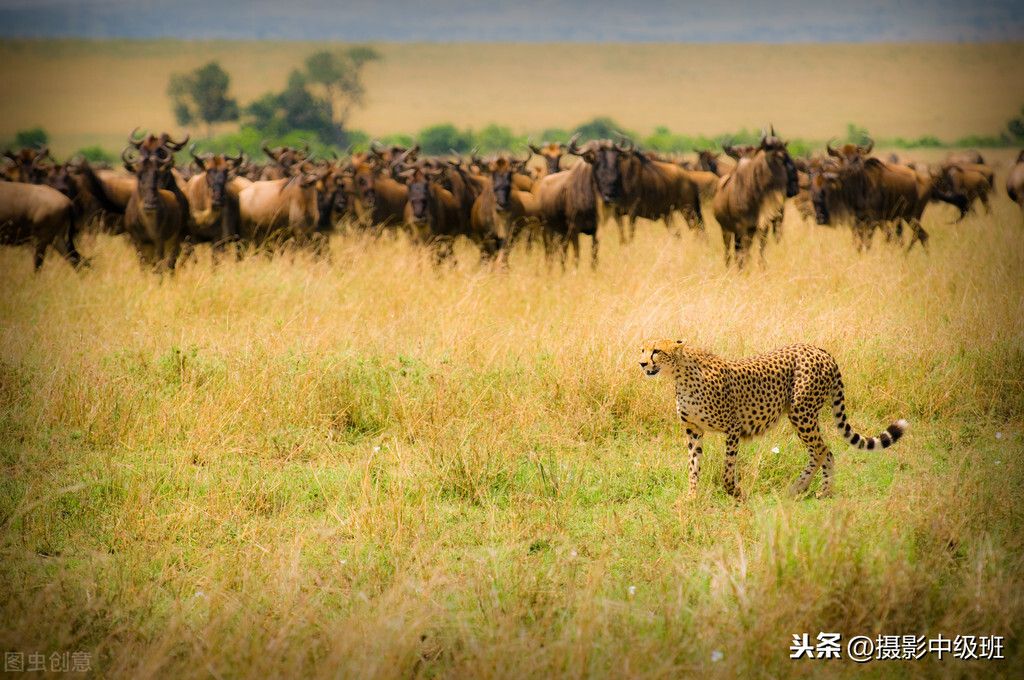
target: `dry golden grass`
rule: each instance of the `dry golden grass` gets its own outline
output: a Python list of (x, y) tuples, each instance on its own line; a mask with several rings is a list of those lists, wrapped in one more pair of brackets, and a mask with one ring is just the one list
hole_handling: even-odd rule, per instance
[[(744, 45), (382, 44), (383, 61), (367, 67), (368, 105), (354, 116), (351, 124), (374, 135), (417, 131), (424, 126), (447, 121), (476, 128), (495, 122), (532, 134), (549, 127), (570, 127), (598, 115), (610, 115), (626, 127), (647, 135), (659, 124), (684, 133), (717, 134), (774, 123), (782, 133), (814, 140), (844, 133), (848, 121), (863, 125), (880, 137), (935, 135), (948, 140), (971, 134), (995, 134), (1019, 111), (1024, 91), (1024, 43), (1010, 44)], [(314, 51), (331, 45), (312, 43), (133, 41), (68, 41), (0, 41), (0, 138), (39, 124), (51, 133), (56, 151), (64, 154), (95, 143), (119, 150), (128, 131), (137, 125), (160, 130), (177, 128), (165, 93), (169, 75), (217, 58), (232, 76), (234, 93), (245, 103), (284, 84), (288, 73)]]
[[(1016, 675), (1022, 669), (1024, 449), (1024, 219), (1003, 196), (994, 215), (950, 227), (941, 208), (925, 220), (933, 235), (931, 253), (905, 256), (882, 244), (857, 257), (848, 233), (804, 225), (789, 214), (783, 243), (769, 247), (769, 267), (740, 275), (724, 270), (716, 226), (706, 242), (644, 222), (636, 243), (624, 249), (606, 228), (599, 271), (549, 272), (537, 253), (515, 252), (509, 271), (482, 270), (466, 248), (456, 269), (436, 271), (406, 242), (335, 236), (331, 262), (283, 257), (211, 265), (205, 252), (171, 279), (143, 274), (125, 243), (110, 236), (84, 237), (80, 250), (95, 257), (93, 269), (77, 274), (54, 257), (34, 276), (26, 250), (0, 250), (0, 565), (0, 647), (6, 650), (87, 650), (105, 677), (621, 677), (854, 675), (862, 669), (847, 662), (790, 662), (787, 649), (793, 633), (1005, 635), (1007, 661), (874, 663), (875, 676)], [(898, 416), (912, 422), (908, 436), (887, 453), (851, 451), (826, 427), (838, 459), (836, 498), (793, 500), (780, 496), (806, 460), (787, 423), (740, 450), (739, 479), (746, 500), (736, 505), (721, 490), (723, 440), (709, 435), (698, 499), (686, 501), (685, 449), (666, 381), (644, 379), (635, 363), (640, 340), (673, 335), (733, 357), (799, 341), (825, 346), (841, 363), (853, 425), (872, 435)]]

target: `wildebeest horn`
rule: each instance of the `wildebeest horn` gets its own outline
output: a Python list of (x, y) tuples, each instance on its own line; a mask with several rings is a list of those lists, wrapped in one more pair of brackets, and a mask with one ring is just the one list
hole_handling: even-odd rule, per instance
[(862, 154), (870, 154), (874, 146), (874, 141), (868, 136), (868, 144), (866, 148), (861, 147), (860, 149)]
[(532, 153), (540, 155), (541, 149), (532, 143), (532, 139), (527, 139), (527, 147)]
[(131, 132), (128, 137), (128, 142), (133, 146), (138, 149), (141, 145), (145, 138), (144, 136), (136, 141), (135, 137), (135, 133), (139, 130), (139, 126), (136, 126)]
[(130, 151), (129, 147), (125, 147), (121, 154), (121, 158), (124, 164), (130, 165), (134, 162), (129, 156)]
[(829, 156), (835, 157), (839, 157), (841, 156), (838, 151), (831, 146), (831, 138), (826, 144), (826, 149)]
[(165, 142), (165, 146), (175, 151), (180, 151), (188, 142), (191, 136), (187, 134), (181, 142), (177, 142), (173, 140), (170, 136), (165, 134), (166, 141)]
[(775, 132), (773, 123), (770, 123), (770, 133), (772, 137), (775, 137), (776, 136), (776, 132)]
[(565, 146), (567, 152), (573, 155), (579, 155), (580, 150), (577, 145), (577, 142), (581, 135), (582, 134), (578, 132), (573, 135)]
[(229, 161), (237, 165), (242, 164), (244, 157), (244, 151), (239, 147), (239, 152), (237, 156), (233, 157), (229, 156), (225, 154), (225, 160)]

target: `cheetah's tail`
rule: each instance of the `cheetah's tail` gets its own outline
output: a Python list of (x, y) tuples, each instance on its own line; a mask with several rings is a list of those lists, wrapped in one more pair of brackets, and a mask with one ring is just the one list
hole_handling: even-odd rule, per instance
[(908, 421), (901, 419), (892, 424), (876, 437), (866, 437), (854, 431), (848, 422), (845, 411), (845, 404), (842, 383), (840, 379), (833, 400), (833, 412), (836, 426), (842, 433), (848, 444), (859, 449), (875, 450), (887, 448), (899, 440), (909, 426)]

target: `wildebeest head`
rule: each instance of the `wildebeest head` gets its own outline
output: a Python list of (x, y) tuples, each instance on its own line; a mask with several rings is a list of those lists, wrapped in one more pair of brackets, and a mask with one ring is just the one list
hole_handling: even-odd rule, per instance
[(498, 210), (503, 212), (509, 209), (509, 201), (513, 187), (513, 162), (504, 157), (499, 157), (487, 165), (487, 169), (492, 179), (492, 188), (495, 198), (495, 202)]
[(723, 153), (737, 161), (742, 159), (751, 157), (758, 149), (758, 147), (751, 145), (741, 145), (723, 144)]
[(122, 160), (127, 171), (137, 175), (137, 189), (142, 199), (143, 209), (148, 212), (156, 211), (160, 205), (160, 196), (159, 191), (166, 182), (165, 178), (170, 172), (173, 167), (173, 157), (168, 155), (164, 157), (158, 153), (153, 153), (134, 157), (130, 155), (130, 151), (127, 147), (122, 153)]
[(45, 163), (47, 158), (52, 159), (47, 146), (39, 148), (23, 148), (16, 152), (8, 150), (4, 152), (4, 156), (12, 161), (13, 165), (7, 174), (11, 181), (36, 184), (41, 184), (45, 182), (50, 168)]
[(698, 168), (702, 170), (718, 174), (718, 161), (719, 153), (713, 153), (709, 150), (698, 150)]
[(352, 183), (355, 193), (361, 202), (367, 209), (371, 209), (375, 206), (376, 200), (376, 196), (375, 179), (376, 169), (374, 165), (369, 159), (353, 157)]
[(812, 169), (809, 176), (810, 180), (809, 190), (815, 214), (817, 225), (830, 225), (832, 217), (829, 207), (830, 199), (839, 189), (840, 178), (838, 173), (833, 169), (826, 166), (820, 166)]
[(593, 168), (593, 177), (598, 193), (603, 201), (613, 205), (621, 199), (623, 192), (622, 174), (620, 164), (620, 158), (632, 150), (607, 140), (593, 141), (581, 148), (576, 145), (577, 134), (569, 142), (568, 153), (579, 156)]
[(189, 140), (189, 135), (179, 142), (172, 139), (169, 134), (165, 132), (158, 136), (149, 133), (140, 138), (136, 138), (137, 127), (128, 136), (129, 146), (134, 147), (138, 154), (140, 159), (146, 159), (151, 156), (155, 156), (159, 162), (169, 159), (173, 159), (173, 154), (181, 150)]
[(430, 222), (430, 183), (433, 176), (421, 167), (415, 166), (402, 172), (401, 177), (408, 187), (408, 194), (407, 199), (412, 212), (413, 221), (418, 224), (425, 224)]
[(49, 170), (45, 182), (49, 186), (60, 192), (69, 198), (73, 200), (78, 196), (78, 186), (71, 174), (71, 169), (73, 165), (70, 161), (65, 163), (52, 166)]
[(211, 206), (218, 209), (224, 205), (227, 185), (236, 174), (239, 167), (242, 163), (244, 154), (240, 151), (238, 155), (234, 157), (222, 154), (206, 154), (202, 156), (196, 156), (194, 144), (190, 149), (190, 154), (199, 168), (204, 174), (205, 181), (210, 193)]
[(261, 148), (271, 161), (287, 172), (291, 170), (292, 167), (305, 161), (310, 157), (310, 151), (308, 143), (304, 144), (303, 149), (298, 149), (285, 146), (270, 148), (266, 142), (262, 142)]
[(536, 154), (542, 156), (545, 162), (546, 170), (548, 174), (553, 174), (560, 171), (560, 164), (561, 158), (566, 154), (566, 145), (558, 142), (545, 142), (539, 147), (531, 143), (528, 145), (531, 151)]
[(799, 191), (799, 178), (797, 168), (787, 149), (787, 142), (777, 136), (772, 125), (769, 133), (763, 132), (759, 146), (760, 151), (764, 152), (769, 158), (773, 167), (781, 165), (785, 173), (785, 196), (789, 198), (796, 196)]

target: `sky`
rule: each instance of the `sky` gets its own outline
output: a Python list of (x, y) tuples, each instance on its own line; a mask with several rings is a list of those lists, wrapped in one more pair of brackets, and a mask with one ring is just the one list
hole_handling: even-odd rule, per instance
[(1024, 41), (1024, 0), (780, 0), (757, 2), (750, 0), (481, 0), (353, 0), (346, 2), (321, 0), (0, 0), (0, 37), (40, 37), (331, 40), (350, 42), (374, 41), (641, 42), (785, 42)]

